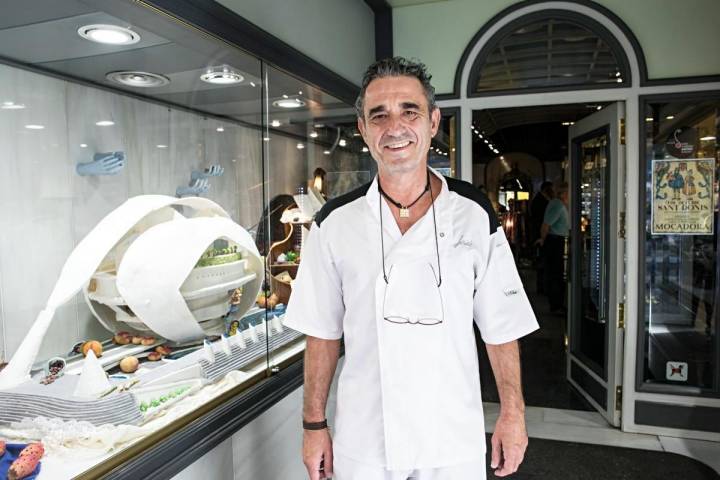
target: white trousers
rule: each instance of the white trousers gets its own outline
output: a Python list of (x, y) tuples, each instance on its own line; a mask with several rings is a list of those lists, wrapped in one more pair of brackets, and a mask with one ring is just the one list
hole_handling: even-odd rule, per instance
[(333, 480), (486, 480), (485, 460), (447, 467), (409, 470), (388, 470), (383, 467), (368, 465), (335, 453), (333, 461)]

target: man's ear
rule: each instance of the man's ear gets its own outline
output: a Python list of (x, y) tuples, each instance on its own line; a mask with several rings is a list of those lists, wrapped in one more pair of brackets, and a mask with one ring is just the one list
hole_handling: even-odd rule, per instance
[(358, 129), (364, 140), (365, 136), (365, 128), (364, 119), (360, 117), (357, 118), (357, 123)]
[(431, 114), (431, 131), (433, 138), (437, 133), (438, 131), (441, 118), (441, 114), (440, 109), (439, 107), (435, 107)]

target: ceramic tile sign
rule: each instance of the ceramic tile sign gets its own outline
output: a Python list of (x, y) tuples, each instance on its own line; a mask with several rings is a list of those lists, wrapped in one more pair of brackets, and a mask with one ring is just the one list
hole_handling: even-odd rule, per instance
[(651, 226), (653, 235), (712, 235), (714, 224), (714, 205), (713, 184), (715, 169), (715, 160), (711, 158), (694, 158), (692, 159), (658, 159), (652, 161), (652, 190), (651, 201), (652, 219)]
[(670, 361), (666, 363), (666, 379), (670, 381), (686, 382), (688, 377), (688, 364), (684, 362), (676, 362)]

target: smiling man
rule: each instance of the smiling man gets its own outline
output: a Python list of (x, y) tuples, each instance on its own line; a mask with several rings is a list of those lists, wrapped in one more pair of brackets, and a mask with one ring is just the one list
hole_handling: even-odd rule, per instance
[[(307, 241), (284, 323), (306, 334), (303, 459), (311, 480), (334, 477), (339, 480), (461, 480), (485, 478), (485, 435), (473, 322), (478, 326), (486, 345), (502, 403), (492, 442), (491, 465), (498, 477), (516, 472), (527, 446), (517, 339), (539, 328), (519, 277), (506, 239), (487, 198), (468, 183), (443, 177), (428, 167), (428, 152), (441, 118), (425, 66), (398, 57), (379, 61), (367, 69), (356, 105), (359, 129), (379, 169), (373, 182), (327, 203), (318, 214)], [(345, 362), (338, 385), (335, 439), (331, 438), (325, 417), (327, 397), (338, 360), (341, 337), (345, 340)]]

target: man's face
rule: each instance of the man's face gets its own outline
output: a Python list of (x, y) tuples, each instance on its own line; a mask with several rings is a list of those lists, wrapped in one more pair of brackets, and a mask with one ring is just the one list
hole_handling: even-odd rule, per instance
[(373, 157), (378, 163), (378, 168), (389, 173), (400, 173), (410, 171), (426, 164), (432, 138), (437, 132), (440, 119), (440, 112), (438, 108), (430, 113), (422, 85), (417, 78), (406, 76), (376, 78), (367, 87), (364, 102), (364, 118), (358, 120), (358, 127)]

